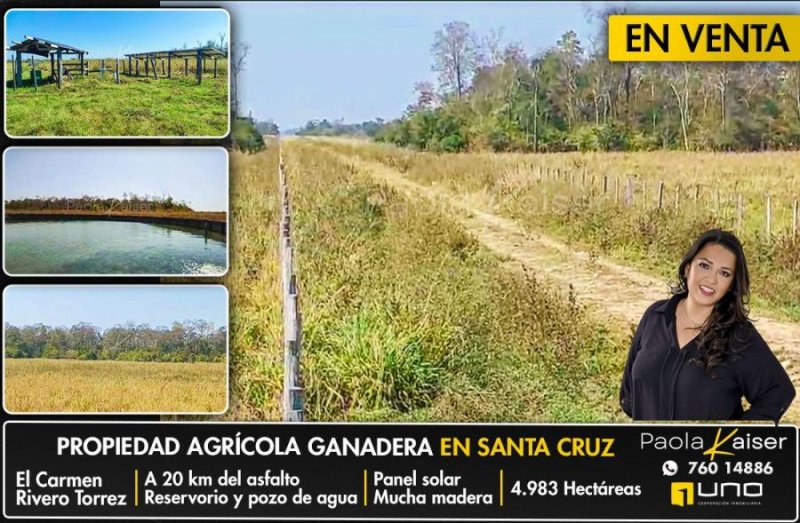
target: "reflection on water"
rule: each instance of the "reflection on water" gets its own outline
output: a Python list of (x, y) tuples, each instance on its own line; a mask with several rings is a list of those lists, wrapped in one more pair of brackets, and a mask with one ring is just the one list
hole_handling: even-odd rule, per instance
[(220, 275), (226, 271), (226, 243), (224, 235), (192, 228), (135, 222), (79, 220), (6, 223), (5, 231), (5, 268), (11, 274), (181, 274)]

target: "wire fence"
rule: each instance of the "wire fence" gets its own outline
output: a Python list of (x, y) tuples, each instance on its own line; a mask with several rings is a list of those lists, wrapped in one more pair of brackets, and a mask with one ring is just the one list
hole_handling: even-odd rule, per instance
[(279, 186), (281, 210), (280, 231), (280, 254), (282, 293), (284, 362), (284, 386), (282, 408), (284, 421), (296, 422), (304, 420), (304, 391), (300, 363), (302, 341), (301, 314), (299, 308), (297, 280), (294, 268), (291, 221), (292, 217), (288, 186), (285, 173), (285, 166), (282, 153), (279, 153)]

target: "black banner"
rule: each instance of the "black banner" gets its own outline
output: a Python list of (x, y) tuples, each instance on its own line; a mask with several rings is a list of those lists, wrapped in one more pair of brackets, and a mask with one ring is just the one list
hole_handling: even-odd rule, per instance
[(58, 517), (351, 518), (549, 519), (700, 519), (793, 521), (797, 516), (798, 487), (797, 428), (786, 426), (581, 425), (315, 424), (51, 422), (7, 422), (4, 426), (4, 512), (7, 517)]

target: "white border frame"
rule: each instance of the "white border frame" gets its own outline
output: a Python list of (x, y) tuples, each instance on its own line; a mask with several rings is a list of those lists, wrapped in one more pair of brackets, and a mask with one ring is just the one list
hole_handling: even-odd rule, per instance
[[(52, 273), (12, 273), (6, 267), (7, 237), (5, 233), (6, 228), (5, 197), (2, 202), (2, 221), (1, 230), (3, 239), (2, 254), (2, 269), (5, 274), (11, 277), (104, 277), (154, 277), (187, 278), (216, 278), (225, 276), (230, 269), (230, 155), (225, 147), (217, 146), (136, 146), (132, 145), (114, 146), (59, 146), (51, 145), (22, 146), (15, 145), (7, 147), (3, 152), (2, 159), (2, 181), (3, 195), (7, 195), (7, 178), (6, 157), (9, 151), (23, 149), (23, 150), (38, 149), (61, 151), (84, 149), (99, 150), (107, 152), (122, 149), (144, 151), (148, 149), (161, 151), (165, 150), (186, 151), (187, 155), (191, 156), (191, 151), (199, 149), (218, 149), (224, 152), (225, 158), (225, 212), (226, 216), (225, 235), (226, 265), (221, 273), (205, 274), (159, 273), (103, 273), (99, 274), (83, 273), (56, 274)], [(53, 219), (57, 220), (59, 215), (55, 215)]]
[[(3, 102), (6, 109), (4, 113), (3, 129), (6, 136), (10, 139), (96, 139), (100, 140), (115, 139), (167, 139), (188, 140), (210, 139), (219, 140), (228, 137), (232, 130), (231, 97), (231, 51), (232, 47), (231, 30), (232, 25), (230, 13), (225, 8), (216, 6), (202, 7), (190, 7), (127, 8), (37, 8), (20, 7), (8, 9), (3, 19), (4, 31), (4, 70), (3, 79), (4, 83), (3, 96)], [(8, 117), (7, 102), (9, 94), (7, 86), (8, 82), (5, 52), (8, 45), (8, 37), (7, 22), (8, 14), (15, 11), (87, 11), (91, 12), (112, 11), (124, 11), (135, 12), (152, 11), (156, 12), (175, 11), (209, 11), (212, 10), (219, 10), (224, 12), (227, 18), (228, 49), (227, 58), (227, 76), (228, 80), (227, 91), (227, 127), (225, 133), (219, 136), (174, 135), (162, 136), (138, 135), (79, 136), (37, 135), (11, 135), (7, 129)]]
[[(605, 521), (634, 522), (707, 522), (711, 523), (744, 522), (780, 523), (797, 521), (800, 492), (795, 495), (795, 516), (792, 520), (712, 519), (632, 519), (608, 518), (587, 519), (543, 518), (427, 518), (394, 517), (390, 518), (362, 517), (210, 517), (119, 516), (7, 516), (6, 511), (5, 481), (6, 475), (6, 445), (3, 444), (3, 516), (7, 519), (75, 519), (90, 520), (101, 519), (138, 520), (142, 519), (175, 520), (281, 520), (304, 521), (487, 521), (535, 522), (540, 521), (559, 521), (582, 522)], [(155, 421), (131, 421), (25, 420), (3, 422), (3, 442), (7, 441), (6, 436), (6, 427), (10, 424), (102, 424), (195, 425), (251, 425), (256, 426), (293, 425), (289, 423), (277, 423), (230, 421), (226, 422), (214, 421), (205, 422)], [(542, 426), (575, 427), (582, 429), (589, 427), (610, 427), (629, 426), (652, 427), (690, 427), (697, 428), (703, 425), (683, 423), (618, 423), (585, 424), (565, 423), (493, 423), (484, 425), (494, 427), (517, 426), (535, 427)], [(304, 426), (344, 425), (349, 426), (370, 425), (435, 426), (464, 426), (477, 427), (483, 424), (467, 423), (390, 423), (344, 422), (327, 423), (317, 422), (302, 422)], [(796, 442), (795, 450), (796, 459), (800, 449), (800, 436), (796, 425), (783, 425), (794, 429)], [(763, 424), (732, 424), (716, 423), (709, 426), (753, 427), (766, 426)], [(798, 473), (798, 458), (795, 462), (795, 473)]]
[[(230, 406), (230, 294), (225, 285), (217, 284), (69, 284), (62, 285), (41, 284), (10, 284), (3, 289), (2, 302), (3, 318), (8, 317), (5, 313), (8, 302), (5, 292), (10, 288), (61, 288), (65, 289), (72, 288), (104, 289), (113, 288), (155, 288), (159, 289), (170, 288), (178, 289), (191, 288), (205, 288), (216, 287), (224, 289), (225, 298), (226, 326), (225, 381), (225, 401), (223, 410), (211, 412), (203, 411), (182, 412), (162, 411), (137, 411), (123, 412), (102, 411), (96, 412), (68, 411), (23, 412), (10, 410), (6, 404), (6, 389), (9, 381), (5, 379), (6, 373), (6, 360), (5, 351), (6, 345), (4, 324), (2, 335), (2, 367), (3, 379), (2, 402), (3, 410), (8, 414), (25, 416), (38, 415), (84, 415), (89, 416), (112, 415), (223, 415), (229, 410)], [(120, 294), (119, 299), (123, 301), (124, 295)]]

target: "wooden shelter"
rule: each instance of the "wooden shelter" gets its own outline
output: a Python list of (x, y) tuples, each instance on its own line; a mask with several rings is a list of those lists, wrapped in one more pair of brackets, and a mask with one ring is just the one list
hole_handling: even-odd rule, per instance
[[(205, 60), (209, 58), (213, 59), (213, 70), (214, 78), (217, 78), (217, 59), (222, 58), (227, 58), (227, 54), (217, 49), (209, 47), (178, 50), (134, 53), (124, 55), (128, 58), (128, 75), (140, 76), (139, 60), (144, 60), (144, 76), (149, 77), (152, 71), (153, 78), (158, 79), (157, 59), (162, 59), (162, 77), (172, 78), (172, 58), (184, 60), (184, 74), (188, 75), (188, 61), (193, 58), (196, 62), (196, 76), (198, 84), (201, 83)], [(167, 68), (164, 72), (163, 63), (165, 57), (167, 61)]]
[(49, 57), (51, 66), (51, 77), (55, 77), (60, 88), (64, 71), (63, 60), (63, 55), (77, 55), (80, 59), (80, 73), (85, 75), (84, 59), (89, 52), (81, 49), (36, 37), (24, 36), (24, 40), (19, 43), (15, 43), (8, 49), (16, 53), (14, 64), (14, 78), (17, 86), (22, 84), (22, 54), (30, 54), (46, 58)]

